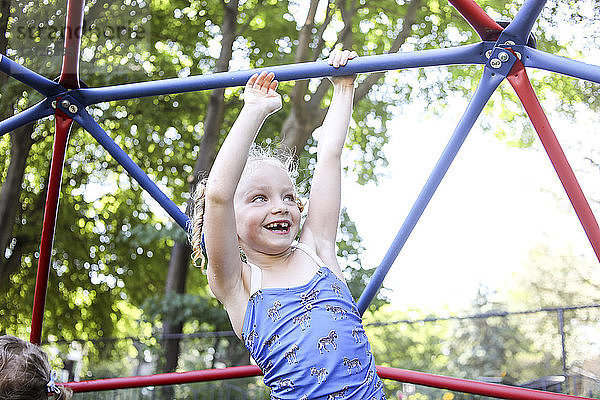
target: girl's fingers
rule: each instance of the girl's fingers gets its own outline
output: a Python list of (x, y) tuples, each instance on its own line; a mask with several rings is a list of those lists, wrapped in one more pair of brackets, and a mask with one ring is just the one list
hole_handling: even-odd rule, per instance
[[(246, 87), (268, 92), (273, 85), (275, 74), (272, 72), (262, 71), (260, 74), (256, 73), (250, 77), (246, 84)], [(277, 86), (277, 82), (274, 87), (275, 89)]]
[(341, 56), (340, 64), (341, 66), (345, 66), (347, 63), (347, 61), (357, 56), (357, 53), (354, 51), (344, 50)]
[(339, 58), (341, 54), (339, 50), (334, 50), (330, 53), (329, 60), (328, 58), (329, 65), (331, 65), (336, 68), (340, 67), (339, 66)]
[(340, 55), (339, 60), (339, 64), (340, 66), (344, 66), (346, 64), (347, 58), (347, 50), (343, 50)]
[(254, 89), (266, 91), (269, 88), (272, 81), (274, 77), (274, 73), (270, 72), (264, 71), (263, 72), (262, 71), (253, 85)]
[(246, 86), (250, 87), (254, 85), (259, 75), (259, 74), (256, 73), (251, 76), (247, 82)]
[(267, 72), (266, 71), (262, 71), (258, 76), (253, 86), (254, 88), (259, 89), (262, 87), (267, 76)]
[(334, 61), (337, 51), (338, 50), (333, 50), (330, 54), (328, 58), (328, 64), (333, 66)]
[(275, 74), (271, 72), (269, 72), (266, 76), (261, 86), (261, 90), (266, 91), (268, 91), (270, 87), (275, 76)]
[(251, 76), (247, 82), (246, 87), (253, 90), (262, 92), (265, 94), (271, 93), (271, 91), (275, 92), (278, 86), (278, 81), (274, 79), (276, 75), (272, 72), (263, 71), (259, 74), (257, 73)]
[(333, 50), (330, 54), (328, 61), (329, 65), (331, 65), (336, 68), (346, 65), (348, 60), (358, 57), (358, 54), (354, 51), (345, 50), (341, 51), (337, 50)]
[(343, 52), (337, 52), (335, 57), (334, 66), (336, 68), (340, 66), (342, 61), (343, 56)]

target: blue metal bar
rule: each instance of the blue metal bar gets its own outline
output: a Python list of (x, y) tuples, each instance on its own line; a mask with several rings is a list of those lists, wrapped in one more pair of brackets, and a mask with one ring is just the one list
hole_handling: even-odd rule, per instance
[(0, 137), (7, 133), (24, 125), (49, 116), (54, 114), (54, 109), (51, 108), (51, 100), (46, 99), (19, 113), (0, 122)]
[(120, 163), (123, 167), (163, 208), (187, 233), (189, 218), (177, 207), (175, 203), (164, 194), (160, 189), (130, 157), (117, 145), (91, 116), (83, 109), (74, 119), (93, 136), (111, 155), (114, 159)]
[(381, 286), (385, 277), (425, 209), (462, 145), (472, 127), (492, 94), (506, 76), (491, 68), (486, 66), (481, 80), (466, 110), (442, 154), (400, 229), (387, 252), (358, 301), (359, 313), (363, 314)]
[(60, 93), (66, 91), (59, 84), (40, 75), (13, 61), (4, 55), (0, 53), (0, 70), (10, 76), (18, 80), (47, 97), (58, 95)]
[(498, 40), (498, 44), (504, 44), (507, 40), (511, 40), (517, 44), (523, 44), (527, 43), (528, 38), (534, 24), (542, 10), (547, 0), (526, 0), (519, 10), (513, 21), (502, 32)]
[(577, 78), (586, 80), (600, 84), (600, 66), (590, 64), (551, 54), (527, 47), (524, 47), (522, 61), (525, 67), (532, 67), (546, 70)]
[(99, 88), (88, 88), (71, 91), (70, 94), (86, 106), (101, 102), (151, 96), (239, 86), (244, 86), (249, 78), (254, 74), (264, 70), (274, 72), (278, 81), (289, 81), (331, 76), (419, 67), (461, 64), (486, 64), (485, 51), (489, 48), (493, 48), (493, 42), (480, 42), (453, 48), (437, 49), (415, 52), (386, 54), (362, 57), (352, 60), (343, 68), (334, 68), (324, 61), (312, 62), (275, 66), (258, 69), (234, 72), (227, 72), (150, 82), (144, 82)]

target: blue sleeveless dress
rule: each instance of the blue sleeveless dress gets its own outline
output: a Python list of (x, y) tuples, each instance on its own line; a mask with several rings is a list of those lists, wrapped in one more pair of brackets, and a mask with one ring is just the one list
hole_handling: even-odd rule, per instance
[(307, 245), (299, 243), (294, 246), (309, 255), (319, 267), (312, 279), (304, 285), (288, 288), (261, 288), (261, 269), (252, 264), (251, 293), (244, 319), (242, 338), (251, 355), (263, 372), (265, 384), (271, 388), (271, 399), (316, 400), (339, 400), (343, 399), (378, 400), (385, 399), (382, 382), (376, 373), (374, 360), (355, 301), (345, 283), (340, 280)]

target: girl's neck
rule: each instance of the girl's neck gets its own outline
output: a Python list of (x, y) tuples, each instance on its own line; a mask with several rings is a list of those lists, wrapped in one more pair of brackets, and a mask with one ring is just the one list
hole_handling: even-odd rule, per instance
[(283, 252), (279, 254), (272, 255), (254, 251), (250, 250), (250, 251), (245, 252), (247, 257), (248, 262), (256, 265), (265, 270), (282, 267), (287, 263), (294, 250), (294, 248), (290, 246)]

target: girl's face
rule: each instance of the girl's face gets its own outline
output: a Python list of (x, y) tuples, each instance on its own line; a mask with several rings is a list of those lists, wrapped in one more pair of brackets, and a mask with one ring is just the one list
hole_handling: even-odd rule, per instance
[(285, 169), (274, 161), (259, 160), (250, 162), (244, 172), (236, 190), (234, 201), (234, 205), (238, 235), (241, 247), (246, 251), (252, 250), (271, 255), (281, 254), (287, 250), (299, 232), (300, 216), (300, 211), (296, 202), (295, 188)]

